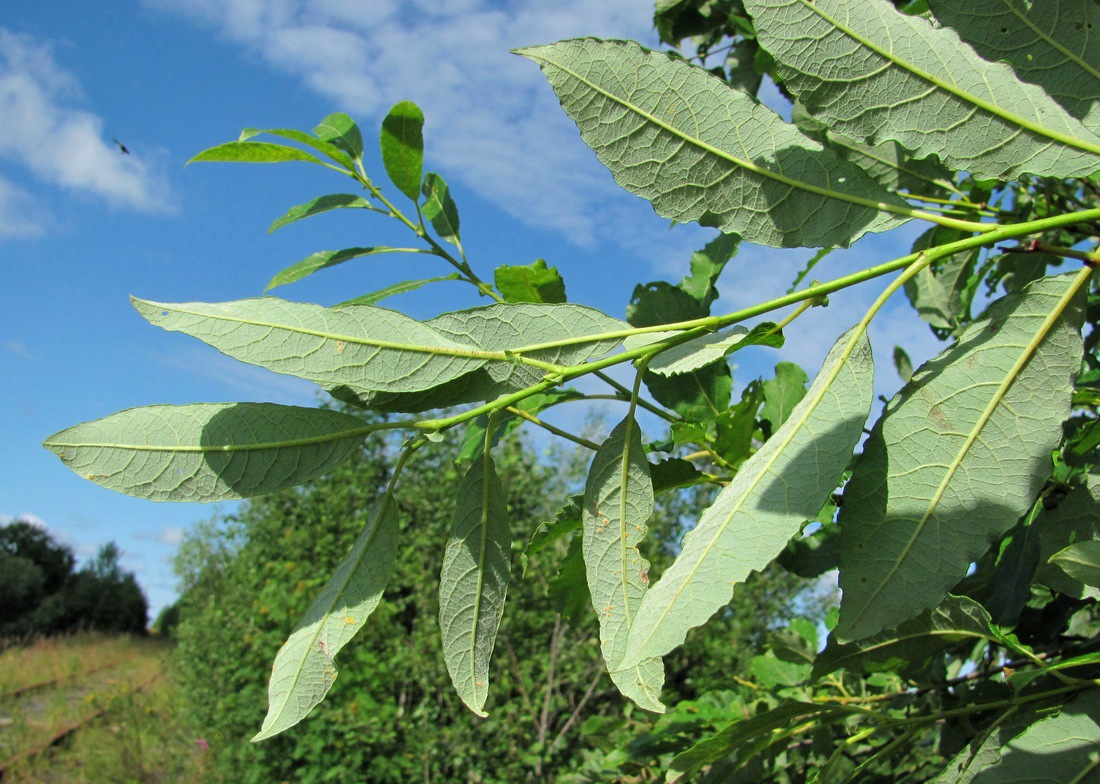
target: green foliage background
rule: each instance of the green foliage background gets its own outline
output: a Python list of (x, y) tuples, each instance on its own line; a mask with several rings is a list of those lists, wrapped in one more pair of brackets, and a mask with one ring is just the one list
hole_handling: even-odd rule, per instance
[[(473, 717), (453, 691), (441, 653), (438, 613), (438, 574), (463, 466), (453, 463), (460, 444), (451, 443), (423, 453), (407, 470), (400, 499), (401, 547), (385, 599), (341, 656), (339, 677), (324, 705), (299, 726), (262, 744), (247, 743), (265, 714), (272, 655), (357, 534), (367, 509), (386, 486), (394, 443), (376, 435), (330, 475), (297, 488), (252, 500), (237, 514), (208, 521), (189, 533), (176, 563), (185, 587), (180, 606), (175, 667), (197, 731), (209, 742), (220, 780), (245, 782), (294, 781), (553, 781), (594, 755), (652, 729), (653, 717), (624, 705), (607, 676), (600, 655), (595, 617), (587, 604), (569, 621), (555, 609), (567, 598), (548, 590), (568, 543), (531, 555), (523, 575), (519, 555), (539, 523), (553, 518), (556, 503), (583, 474), (584, 453), (562, 451), (543, 459), (521, 438), (503, 442), (497, 466), (505, 486), (513, 535), (513, 578), (495, 652), (487, 720)], [(747, 675), (754, 649), (793, 611), (792, 598), (813, 584), (767, 577), (757, 577), (710, 633), (699, 635), (669, 662), (669, 693), (685, 698), (732, 684), (735, 676)], [(666, 495), (656, 519), (662, 533), (651, 556), (660, 565), (674, 551), (684, 513), (696, 504), (696, 492)], [(816, 601), (810, 593), (800, 611), (812, 613)]]

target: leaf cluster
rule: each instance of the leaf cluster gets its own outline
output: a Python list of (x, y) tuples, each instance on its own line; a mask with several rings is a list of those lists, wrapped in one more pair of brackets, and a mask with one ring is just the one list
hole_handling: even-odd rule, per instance
[[(241, 361), (311, 380), (342, 402), (409, 417), (365, 421), (340, 411), (241, 403), (138, 408), (63, 431), (46, 442), (68, 466), (102, 485), (147, 498), (197, 501), (250, 497), (294, 487), (335, 470), (373, 433), (400, 429), (408, 438), (376, 497), (359, 518), (358, 538), (317, 593), (275, 659), (260, 741), (293, 726), (315, 707), (337, 678), (336, 656), (379, 607), (390, 576), (403, 560), (402, 505), (413, 457), (462, 432), (460, 494), (439, 566), (439, 636), (450, 681), (473, 714), (486, 713), (511, 579), (511, 524), (498, 462), (517, 426), (535, 426), (594, 452), (583, 488), (529, 538), (524, 559), (559, 544), (565, 555), (549, 588), (562, 611), (594, 610), (603, 665), (621, 694), (651, 714), (665, 712), (667, 665), (693, 629), (723, 617), (738, 586), (773, 568), (811, 577), (836, 567), (843, 597), (822, 650), (814, 625), (794, 624), (754, 660), (750, 684), (727, 699), (729, 724), (702, 739), (673, 715), (651, 741), (590, 762), (645, 777), (802, 781), (1011, 779), (1039, 764), (1069, 782), (1095, 777), (1095, 628), (1100, 359), (1097, 350), (1100, 189), (1100, 63), (1087, 43), (1100, 14), (1092, 4), (983, 0), (965, 9), (944, 0), (659, 0), (655, 20), (665, 43), (694, 42), (692, 59), (625, 41), (575, 39), (518, 51), (539, 66), (585, 142), (625, 189), (649, 201), (659, 216), (718, 229), (679, 285), (656, 281), (637, 287), (624, 320), (566, 300), (565, 283), (544, 261), (479, 275), (465, 254), (456, 200), (441, 175), (424, 171), (423, 115), (407, 101), (383, 120), (379, 144), (386, 175), (400, 197), (390, 198), (364, 168), (362, 133), (349, 117), (333, 114), (310, 133), (255, 129), (195, 157), (200, 161), (307, 162), (353, 180), (359, 193), (328, 195), (290, 210), (273, 228), (334, 209), (357, 208), (403, 225), (415, 239), (411, 248), (358, 247), (315, 254), (273, 278), (269, 289), (366, 255), (412, 252), (451, 269), (325, 308), (269, 297), (220, 304), (134, 302), (151, 323), (199, 338)], [(834, 343), (816, 377), (781, 362), (772, 378), (746, 381), (736, 402), (729, 355), (781, 346), (807, 309), (889, 273), (895, 277), (855, 324), (836, 324)], [(786, 295), (717, 316), (718, 282), (741, 242), (819, 249)], [(901, 291), (945, 347), (916, 367), (903, 346), (892, 353), (905, 385), (874, 414), (876, 381), (868, 330), (892, 294)], [(799, 288), (830, 250), (914, 221), (927, 226), (909, 254)], [(399, 292), (455, 280), (491, 303), (417, 320), (377, 304)], [(547, 421), (546, 410), (609, 398), (626, 405), (621, 421), (599, 442)], [(709, 487), (684, 531), (652, 533), (658, 499), (674, 488)], [(757, 100), (766, 75), (790, 101), (790, 121)], [(569, 386), (584, 376), (604, 386), (601, 393)], [(665, 564), (652, 557), (683, 532)], [(649, 437), (653, 417), (668, 429)]]

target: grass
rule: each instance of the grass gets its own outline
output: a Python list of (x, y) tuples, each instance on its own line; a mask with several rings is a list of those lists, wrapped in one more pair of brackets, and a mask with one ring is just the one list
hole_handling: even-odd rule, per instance
[[(16, 761), (1, 773), (3, 784), (41, 782), (61, 783), (76, 782), (155, 784), (161, 782), (200, 783), (207, 779), (207, 757), (201, 740), (191, 731), (179, 709), (179, 692), (167, 669), (171, 644), (160, 639), (84, 635), (42, 641), (26, 647), (9, 649), (0, 654), (0, 765), (16, 757)], [(56, 746), (46, 745), (64, 731), (71, 730)]]

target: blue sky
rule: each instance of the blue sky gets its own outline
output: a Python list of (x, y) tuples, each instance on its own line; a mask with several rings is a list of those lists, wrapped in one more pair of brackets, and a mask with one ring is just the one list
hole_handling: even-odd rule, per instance
[[(185, 336), (158, 331), (128, 306), (129, 295), (162, 301), (223, 301), (259, 295), (272, 274), (317, 250), (408, 241), (372, 216), (325, 215), (267, 234), (269, 224), (291, 206), (346, 187), (337, 176), (305, 164), (258, 166), (184, 163), (200, 150), (235, 138), (243, 127), (311, 129), (326, 114), (343, 110), (357, 119), (371, 148), (387, 108), (401, 100), (415, 100), (426, 114), (426, 166), (448, 178), (461, 212), (464, 245), (476, 270), (491, 280), (493, 267), (544, 258), (564, 274), (570, 299), (621, 317), (635, 282), (683, 277), (691, 253), (713, 235), (695, 226), (670, 228), (646, 203), (621, 191), (582, 143), (534, 64), (507, 52), (513, 48), (587, 34), (654, 42), (649, 0), (153, 0), (102, 4), (59, 0), (48, 3), (6, 3), (0, 6), (0, 400), (5, 417), (0, 440), (0, 523), (16, 517), (37, 521), (84, 558), (114, 539), (150, 598), (152, 614), (176, 596), (170, 559), (187, 526), (231, 507), (148, 502), (119, 495), (78, 478), (41, 447), (42, 439), (63, 428), (135, 406), (246, 399), (308, 405), (318, 398), (313, 385), (234, 362)], [(403, 279), (450, 272), (418, 256), (397, 255), (353, 262), (276, 292), (286, 298), (331, 304)], [(812, 375), (832, 339), (857, 319), (882, 286), (834, 296), (830, 308), (800, 320), (784, 351), (742, 359), (749, 379), (783, 358), (804, 363)], [(783, 292), (810, 252), (745, 248), (727, 270), (716, 310), (731, 310)], [(874, 329), (883, 392), (896, 386), (888, 351), (899, 341), (918, 359), (934, 350), (930, 335), (906, 308), (891, 308)], [(904, 252), (918, 230), (908, 227), (828, 257), (815, 274), (824, 280)], [(423, 318), (479, 302), (455, 283), (390, 300), (389, 305)], [(375, 180), (385, 182), (383, 168), (374, 158)], [(131, 151), (122, 156), (114, 137)]]

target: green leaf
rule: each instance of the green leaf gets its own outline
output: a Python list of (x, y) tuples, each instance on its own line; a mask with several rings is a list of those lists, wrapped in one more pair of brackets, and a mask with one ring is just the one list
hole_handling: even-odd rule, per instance
[(688, 780), (705, 767), (731, 755), (735, 755), (735, 763), (739, 766), (747, 760), (744, 758), (758, 750), (757, 744), (751, 741), (763, 742), (771, 736), (786, 742), (785, 736), (777, 731), (787, 728), (796, 722), (817, 717), (824, 723), (826, 718), (843, 713), (843, 709), (836, 706), (790, 701), (768, 711), (731, 724), (712, 736), (701, 741), (687, 751), (676, 756), (670, 764), (666, 779), (669, 784), (683, 780)]
[(494, 272), (494, 283), (508, 303), (566, 303), (565, 283), (556, 267), (548, 267), (542, 258), (529, 265), (505, 266), (497, 267)]
[[(688, 420), (712, 420), (728, 408), (732, 386), (732, 374), (727, 364), (723, 363), (703, 368), (691, 373), (667, 378), (648, 371), (643, 378), (645, 385), (656, 400)], [(686, 291), (662, 281), (635, 286), (631, 301), (626, 310), (627, 321), (634, 327), (646, 327), (691, 320), (708, 315), (708, 309)], [(641, 337), (640, 342), (647, 342), (653, 338)]]
[[(475, 346), (487, 352), (511, 352), (542, 362), (570, 366), (608, 353), (620, 345), (621, 338), (573, 342), (561, 346), (527, 351), (529, 346), (583, 338), (625, 330), (627, 325), (593, 308), (572, 304), (550, 304), (518, 303), (514, 304), (498, 304), (443, 314), (426, 322), (428, 326), (454, 341)], [(546, 376), (546, 370), (516, 361), (494, 361), (486, 368), (495, 380), (519, 389), (538, 383)]]
[(685, 536), (679, 556), (642, 600), (630, 632), (624, 665), (665, 654), (682, 643), (690, 629), (700, 625), (731, 600), (734, 586), (775, 558), (808, 518), (817, 513), (824, 499), (837, 485), (866, 420), (873, 395), (873, 364), (865, 331), (857, 327), (845, 333), (833, 347), (808, 392), (781, 428), (744, 464), (703, 515), (696, 528)]
[(725, 412), (729, 407), (733, 383), (730, 368), (725, 364), (714, 364), (688, 374), (668, 377), (649, 372), (644, 375), (644, 383), (655, 400), (688, 420), (713, 420)]
[(324, 384), (390, 392), (414, 392), (428, 390), (483, 366), (487, 359), (476, 347), (457, 343), (425, 325), (397, 312), (368, 306), (350, 306), (328, 309), (313, 304), (288, 302), (271, 296), (217, 304), (203, 303), (165, 304), (132, 299), (135, 308), (150, 322), (169, 331), (183, 332), (198, 338), (236, 359)]
[(472, 464), (459, 489), (453, 525), (444, 558), (440, 581), (440, 624), (445, 661), (453, 684), (464, 703), (477, 715), (486, 716), (484, 705), (488, 691), (488, 669), (502, 615), (509, 580), (511, 539), (503, 488), (494, 470), (491, 458), (486, 451)]
[(1077, 0), (1029, 0), (978, 0), (962, 3), (945, 0), (929, 0), (929, 5), (939, 21), (953, 28), (986, 60), (1008, 62), (1019, 78), (1036, 84), (1091, 130), (1096, 131), (1100, 123), (1100, 56), (1095, 45), (1095, 31), (1100, 28), (1100, 9), (1096, 4)]
[[(978, 258), (978, 251), (957, 254), (921, 269), (919, 273), (905, 282), (905, 294), (919, 316), (936, 330), (955, 332), (970, 321), (970, 307), (974, 289), (971, 277)], [(913, 251), (918, 252), (970, 236), (964, 232), (942, 227), (934, 227), (924, 233), (913, 245)]]
[(583, 549), (588, 585), (594, 609), (599, 620), (602, 653), (613, 681), (622, 693), (646, 710), (663, 713), (665, 709), (659, 700), (664, 678), (663, 662), (657, 657), (640, 658), (626, 667), (620, 665), (626, 650), (627, 636), (635, 613), (649, 585), (649, 562), (640, 555), (637, 546), (648, 533), (647, 523), (655, 508), (649, 465), (642, 446), (639, 427), (631, 416), (614, 429), (593, 458), (585, 489), (583, 513)]
[(459, 223), (459, 217), (457, 207), (450, 194), (449, 188), (442, 176), (433, 172), (429, 172), (424, 179), (422, 190), (426, 199), (422, 207), (422, 214), (428, 218), (436, 232), (443, 239), (456, 245), (460, 242)]
[[(531, 414), (537, 414), (545, 409), (566, 401), (584, 397), (573, 388), (558, 388), (528, 396), (511, 407)], [(484, 449), (484, 439), (488, 424), (488, 416), (481, 415), (468, 425), (462, 445), (454, 459), (458, 463), (475, 457)], [(493, 446), (523, 424), (525, 420), (507, 412), (496, 418), (496, 428), (491, 440)]]
[(334, 307), (340, 307), (348, 305), (375, 305), (385, 299), (392, 296), (410, 292), (429, 284), (437, 282), (461, 280), (461, 274), (456, 272), (448, 275), (423, 279), (403, 281), (347, 301), (340, 303)]
[(852, 673), (864, 673), (904, 671), (914, 668), (920, 669), (932, 657), (950, 644), (964, 640), (997, 640), (990, 628), (991, 618), (982, 606), (969, 598), (950, 595), (941, 605), (901, 624), (897, 629), (887, 631), (847, 644), (839, 644), (831, 638), (828, 646), (817, 656), (812, 677), (816, 679), (842, 668)]
[(747, 241), (779, 247), (848, 245), (868, 231), (884, 231), (905, 221), (912, 212), (901, 199), (880, 188), (858, 168), (807, 137), (746, 94), (733, 89), (704, 70), (673, 56), (648, 51), (632, 42), (608, 42), (582, 38), (518, 51), (538, 63), (557, 93), (564, 110), (577, 122), (583, 139), (624, 188), (650, 201), (659, 215), (678, 221), (694, 221), (742, 236)]
[(337, 250), (331, 250), (319, 251), (277, 273), (265, 287), (265, 293), (276, 287), (299, 281), (320, 270), (338, 265), (355, 258), (370, 255), (375, 255), (394, 252), (405, 252), (405, 249), (382, 246), (374, 247), (356, 247)]
[(309, 153), (294, 147), (266, 142), (241, 141), (222, 144), (199, 153), (190, 159), (187, 163), (202, 162), (224, 162), (269, 163), (296, 161), (302, 161), (322, 164), (321, 160)]
[(741, 238), (734, 234), (721, 234), (702, 249), (693, 253), (690, 262), (691, 273), (680, 282), (678, 287), (692, 297), (709, 313), (710, 306), (719, 295), (715, 285), (725, 266), (737, 252)]
[(1019, 295), (1008, 295), (990, 306), (986, 318), (974, 323), (950, 349), (924, 365), (889, 404), (868, 438), (845, 493), (839, 521), (842, 528), (840, 585), (844, 593), (837, 637), (845, 641), (873, 635), (938, 604), (989, 546), (1027, 512), (1052, 467), (1050, 454), (1060, 439), (1082, 353), (1080, 330), (1083, 314), (1073, 275), (1038, 280)]
[(777, 75), (814, 116), (828, 124), (833, 132), (872, 143), (893, 139), (919, 158), (935, 155), (952, 169), (966, 171), (976, 178), (1011, 179), (1025, 172), (1057, 177), (1085, 176), (1099, 168), (1100, 141), (1041, 89), (1018, 80), (1007, 64), (985, 62), (949, 28), (934, 27), (926, 18), (902, 15), (886, 0), (814, 0), (745, 0), (745, 7), (753, 17), (761, 45), (775, 57)]
[(713, 448), (732, 469), (737, 468), (752, 455), (758, 442), (760, 434), (757, 427), (757, 415), (764, 398), (762, 385), (757, 379), (744, 386), (740, 402), (730, 407), (715, 417), (715, 436), (713, 440)]
[(360, 196), (349, 194), (332, 194), (322, 196), (300, 205), (291, 208), (285, 215), (273, 222), (267, 232), (272, 233), (282, 227), (307, 217), (336, 209), (349, 208), (376, 209), (367, 200)]
[(1018, 624), (1023, 610), (1032, 597), (1031, 586), (1039, 560), (1040, 546), (1040, 527), (1032, 520), (1033, 513), (1029, 512), (1003, 537), (993, 569), (989, 571), (988, 589), (980, 593), (968, 592), (971, 596), (980, 601), (990, 615), (994, 623), (1003, 627), (1013, 627)]
[[(687, 292), (680, 288), (663, 281), (656, 281), (643, 285), (636, 285), (626, 311), (626, 319), (633, 327), (648, 327), (683, 322), (709, 316), (709, 310), (700, 302)], [(640, 337), (641, 342), (650, 342), (654, 339), (644, 335)]]
[(1015, 707), (1004, 714), (986, 730), (980, 733), (954, 757), (945, 769), (929, 784), (972, 784), (974, 777), (984, 770), (996, 764), (1000, 759), (1007, 743), (1033, 723), (1049, 714), (1049, 709), (1038, 712), (1043, 706), (1041, 702), (1038, 709), (1034, 704), (1029, 709), (1018, 713)]
[(356, 160), (361, 160), (364, 152), (364, 146), (361, 133), (357, 125), (346, 113), (335, 113), (327, 116), (312, 130), (316, 137), (337, 147), (351, 156)]
[(63, 430), (47, 439), (43, 444), (75, 472), (107, 488), (149, 500), (201, 502), (246, 498), (294, 486), (328, 472), (352, 453), (371, 430), (362, 421), (339, 412), (263, 403), (226, 403), (134, 408)]
[(551, 604), (562, 616), (563, 620), (575, 627), (579, 625), (591, 603), (586, 574), (581, 537), (574, 536), (567, 552), (563, 559), (556, 574), (548, 581), (547, 594)]
[(678, 458), (669, 458), (650, 465), (650, 470), (654, 493), (659, 494), (671, 490), (694, 485), (706, 480), (705, 476), (689, 461)]
[(1062, 550), (1052, 556), (1050, 562), (1056, 564), (1072, 578), (1092, 587), (1100, 587), (1100, 541), (1091, 540), (1077, 543)]
[(540, 523), (533, 534), (530, 541), (524, 551), (525, 555), (533, 554), (543, 551), (550, 545), (573, 532), (581, 529), (581, 522), (583, 503), (583, 494), (574, 494), (569, 496), (563, 507), (557, 512), (553, 521)]
[(764, 405), (759, 417), (769, 423), (773, 432), (779, 428), (789, 417), (794, 408), (806, 394), (806, 385), (809, 379), (805, 371), (798, 365), (790, 362), (781, 362), (776, 365), (774, 378), (763, 381)]
[(1059, 567), (1048, 562), (1051, 557), (1071, 544), (1100, 539), (1100, 474), (1087, 474), (1085, 484), (1074, 487), (1061, 501), (1056, 509), (1044, 510), (1039, 518), (1040, 540), (1039, 566), (1035, 575), (1036, 581), (1056, 591), (1078, 599), (1086, 598), (1095, 599), (1100, 598), (1100, 591), (1072, 578)]
[(895, 368), (903, 383), (908, 383), (912, 377), (914, 372), (912, 361), (907, 353), (899, 346), (894, 346), (893, 359)]
[[(648, 363), (646, 368), (659, 375), (668, 376), (689, 373), (719, 361), (738, 350), (751, 345), (763, 345), (775, 348), (782, 347), (784, 340), (773, 322), (765, 322), (754, 327), (751, 331), (739, 325), (723, 332), (709, 333), (664, 350)], [(662, 332), (627, 336), (623, 346), (629, 350), (661, 341), (679, 333), (673, 332)]]
[(297, 724), (324, 698), (338, 675), (334, 659), (342, 648), (362, 626), (378, 604), (391, 573), (397, 549), (398, 519), (391, 494), (387, 493), (371, 507), (367, 521), (352, 548), (338, 566), (328, 582), (303, 615), (297, 626), (276, 656), (270, 678), (268, 696), (269, 707), (261, 730), (252, 738), (254, 742), (269, 738)]
[[(782, 661), (791, 663), (812, 665), (818, 652), (818, 636), (817, 627), (814, 622), (804, 618), (793, 618), (786, 629), (781, 629), (768, 635), (768, 644), (771, 651)], [(804, 680), (810, 673), (806, 672), (799, 680)]]
[(383, 412), (417, 413), (469, 403), (487, 401), (514, 390), (510, 387), (495, 381), (483, 368), (465, 374), (442, 384), (417, 392), (400, 393), (369, 390), (344, 384), (322, 384), (326, 391), (336, 399), (357, 407)]
[(354, 162), (341, 146), (319, 138), (295, 129), (244, 129), (239, 137), (240, 142), (260, 134), (268, 134), (292, 140), (312, 148), (334, 161), (347, 171), (354, 172), (355, 168)]
[[(838, 525), (824, 524), (813, 532), (791, 540), (782, 553), (778, 556), (777, 561), (783, 568), (800, 577), (807, 578), (815, 578), (838, 567), (838, 545), (840, 533)], [(836, 509), (835, 503), (830, 500), (825, 506), (834, 514)]]
[(1100, 763), (1100, 690), (1092, 689), (1081, 694), (1057, 714), (1037, 721), (1002, 747), (1000, 760), (976, 773), (971, 784), (1000, 784), (1004, 782), (1095, 782)]
[(750, 666), (750, 671), (754, 679), (766, 689), (772, 689), (795, 686), (805, 681), (810, 674), (811, 666), (805, 663), (794, 663), (779, 659), (773, 651), (769, 650), (764, 654), (753, 657)]
[(423, 159), (423, 133), (424, 115), (417, 105), (409, 101), (402, 101), (393, 107), (383, 121), (381, 132), (381, 149), (384, 166), (391, 180), (400, 191), (414, 202), (418, 201), (420, 195)]

